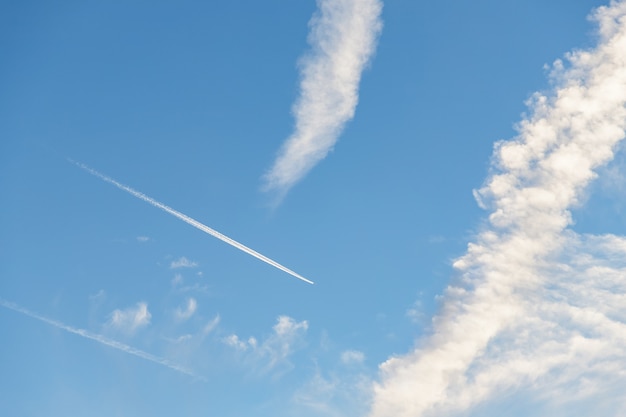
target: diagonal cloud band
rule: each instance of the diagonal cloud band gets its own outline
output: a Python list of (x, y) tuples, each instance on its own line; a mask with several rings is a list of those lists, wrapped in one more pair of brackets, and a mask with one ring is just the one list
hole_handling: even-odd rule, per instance
[(626, 1), (611, 1), (610, 6), (597, 8), (593, 16), (599, 24), (598, 45), (592, 49), (575, 51), (567, 55), (567, 63), (555, 62), (552, 75), (555, 87), (549, 94), (535, 94), (530, 103), (530, 115), (519, 124), (519, 135), (512, 140), (495, 143), (491, 174), (476, 195), (479, 204), (491, 212), (482, 232), (468, 246), (467, 253), (453, 264), (461, 275), (461, 281), (446, 290), (441, 312), (433, 319), (432, 334), (419, 341), (417, 347), (407, 354), (390, 358), (380, 366), (380, 381), (374, 384), (370, 417), (410, 417), (490, 414), (473, 407), (495, 405), (499, 398), (521, 395), (525, 404), (533, 400), (546, 410), (534, 410), (526, 415), (557, 416), (552, 408), (575, 404), (590, 407), (573, 407), (568, 416), (622, 416), (626, 407), (626, 310), (626, 237), (581, 235), (574, 231), (571, 210), (584, 200), (586, 189), (599, 174), (600, 168), (611, 161), (626, 133)]
[(148, 203), (174, 216), (188, 224), (238, 249), (260, 260), (309, 284), (313, 284), (314, 282), (273, 260), (238, 242), (205, 225), (198, 221), (185, 215), (170, 207), (149, 197), (144, 194), (129, 187), (79, 162), (69, 159), (69, 161), (75, 164), (79, 167), (87, 172)]
[(146, 352), (114, 340), (108, 338), (102, 335), (90, 332), (86, 330), (67, 325), (59, 321), (48, 318), (24, 308), (14, 303), (4, 300), (0, 298), (0, 306), (1, 306), (45, 323), (62, 330), (97, 342), (110, 347), (141, 358), (169, 368), (178, 372), (194, 377), (201, 378), (190, 370), (166, 359)]
[(300, 180), (320, 161), (325, 158), (336, 142), (345, 124), (353, 118), (358, 100), (358, 88), (362, 72), (376, 49), (376, 41), (382, 29), (382, 22), (380, 18), (383, 3), (379, 0), (318, 0), (318, 11), (310, 21), (309, 43), (312, 49), (311, 54), (301, 59), (301, 76), (300, 95), (294, 106), (293, 112), (295, 116), (295, 131), (283, 145), (273, 166), (264, 176), (264, 190), (269, 191), (276, 191), (281, 198), (291, 187)]

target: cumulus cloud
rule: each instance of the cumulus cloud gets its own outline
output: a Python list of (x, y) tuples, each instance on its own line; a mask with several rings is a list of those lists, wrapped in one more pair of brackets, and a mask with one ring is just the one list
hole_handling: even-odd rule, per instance
[(144, 327), (150, 324), (151, 314), (148, 310), (147, 302), (139, 302), (134, 306), (123, 310), (117, 309), (112, 312), (108, 322), (108, 326), (125, 334), (132, 335), (140, 328)]
[(177, 319), (183, 321), (189, 319), (195, 312), (197, 308), (197, 301), (191, 297), (187, 299), (186, 304), (184, 308), (177, 308), (174, 313)]
[(532, 415), (556, 415), (554, 409), (572, 401), (586, 401), (593, 410), (571, 407), (568, 415), (621, 415), (626, 406), (626, 400), (622, 393), (607, 399), (605, 393), (617, 387), (626, 388), (626, 295), (626, 238), (611, 235), (593, 236), (574, 233), (570, 210), (584, 200), (585, 189), (596, 176), (598, 169), (612, 159), (617, 145), (626, 134), (626, 2), (612, 2), (610, 6), (597, 9), (593, 17), (599, 24), (599, 42), (595, 49), (569, 53), (567, 63), (556, 61), (552, 74), (556, 88), (549, 94), (535, 94), (530, 103), (530, 115), (519, 124), (519, 137), (496, 144), (492, 164), (492, 172), (481, 189), (475, 193), (480, 204), (491, 212), (483, 230), (468, 247), (467, 253), (453, 264), (460, 274), (460, 281), (446, 290), (441, 312), (433, 319), (431, 335), (420, 341), (413, 352), (390, 358), (380, 366), (380, 380), (374, 384), (371, 417), (412, 417), (466, 414), (479, 404), (485, 404), (502, 394), (512, 395), (523, 390), (547, 409), (534, 411)]
[(299, 322), (288, 316), (278, 316), (277, 323), (273, 326), (271, 334), (260, 343), (256, 337), (250, 337), (246, 340), (242, 340), (238, 335), (232, 334), (222, 339), (223, 343), (240, 351), (249, 351), (250, 353), (248, 360), (252, 361), (259, 366), (261, 371), (266, 372), (275, 369), (280, 366), (289, 366), (288, 358), (302, 342), (303, 337), (308, 328), (308, 324), (307, 320)]
[(186, 268), (194, 268), (198, 266), (199, 265), (195, 262), (194, 262), (183, 256), (171, 262), (170, 267), (171, 269)]
[(312, 52), (301, 60), (301, 76), (300, 95), (294, 106), (295, 130), (285, 143), (271, 169), (264, 177), (264, 189), (268, 191), (276, 191), (281, 197), (331, 151), (346, 123), (353, 118), (358, 100), (358, 88), (362, 72), (375, 51), (376, 41), (382, 29), (381, 15), (382, 5), (381, 0), (318, 0), (319, 9), (310, 22), (309, 42)]

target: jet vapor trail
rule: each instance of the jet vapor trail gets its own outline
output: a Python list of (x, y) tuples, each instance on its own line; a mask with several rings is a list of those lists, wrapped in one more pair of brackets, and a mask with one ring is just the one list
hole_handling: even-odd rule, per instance
[(217, 238), (238, 249), (301, 280), (310, 284), (315, 283), (286, 267), (246, 246), (195, 220), (177, 211), (172, 208), (149, 197), (144, 194), (116, 181), (112, 178), (100, 173), (84, 164), (74, 161), (70, 159), (70, 161), (89, 173), (146, 202), (176, 217), (190, 225), (212, 236)]
[(102, 335), (90, 332), (86, 330), (72, 327), (63, 323), (40, 315), (17, 305), (17, 304), (1, 299), (0, 300), (0, 305), (6, 308), (43, 322), (60, 329), (100, 343), (118, 350), (167, 367), (181, 373), (195, 377), (199, 377), (191, 371), (164, 358), (159, 357), (108, 338)]

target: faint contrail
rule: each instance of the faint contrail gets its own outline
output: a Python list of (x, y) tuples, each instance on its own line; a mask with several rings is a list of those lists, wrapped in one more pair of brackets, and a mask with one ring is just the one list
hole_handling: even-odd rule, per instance
[(0, 298), (0, 305), (4, 307), (38, 320), (63, 330), (100, 343), (113, 348), (141, 358), (167, 367), (181, 373), (195, 377), (201, 378), (189, 370), (164, 358), (159, 357), (108, 338), (102, 335), (90, 332), (86, 330), (72, 327), (63, 323), (40, 315), (17, 305), (17, 304), (4, 300)]
[(140, 192), (135, 190), (130, 187), (120, 183), (110, 177), (104, 175), (82, 163), (69, 159), (74, 164), (93, 175), (105, 181), (114, 185), (118, 188), (129, 193), (134, 196), (176, 217), (190, 225), (204, 232), (225, 242), (234, 247), (255, 257), (260, 260), (281, 270), (297, 278), (310, 284), (313, 284), (313, 281), (309, 280), (288, 268), (246, 246), (191, 218), (175, 210), (170, 207), (151, 198)]

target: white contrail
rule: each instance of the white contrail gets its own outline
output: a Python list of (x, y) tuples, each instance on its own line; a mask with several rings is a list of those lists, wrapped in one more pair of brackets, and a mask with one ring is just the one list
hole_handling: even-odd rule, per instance
[(470, 415), (473, 406), (503, 396), (508, 399), (519, 393), (526, 404), (534, 402), (545, 411), (524, 412), (535, 416), (558, 415), (551, 407), (584, 400), (590, 409), (574, 407), (563, 415), (582, 415), (623, 416), (626, 409), (626, 310), (626, 241), (625, 237), (580, 235), (570, 228), (573, 222), (570, 210), (584, 200), (585, 189), (597, 175), (601, 167), (611, 161), (626, 132), (626, 1), (612, 1), (610, 6), (597, 9), (593, 16), (599, 23), (599, 43), (594, 49), (573, 52), (567, 55), (569, 63), (555, 62), (553, 73), (556, 88), (548, 95), (536, 94), (530, 104), (531, 114), (519, 124), (519, 137), (496, 144), (491, 175), (476, 194), (480, 204), (491, 211), (488, 222), (464, 255), (454, 265), (462, 275), (462, 281), (447, 289), (441, 311), (433, 320), (432, 335), (421, 340), (411, 353), (391, 358), (381, 365), (381, 381), (374, 384), (371, 417), (400, 417), (488, 415), (482, 407)]
[(143, 351), (114, 340), (108, 338), (102, 335), (90, 332), (86, 330), (73, 327), (52, 319), (48, 318), (26, 309), (14, 303), (4, 300), (0, 298), (0, 305), (4, 307), (38, 320), (60, 329), (100, 343), (118, 350), (167, 367), (181, 373), (198, 378), (203, 378), (198, 376), (190, 370), (168, 360)]
[(273, 166), (263, 179), (265, 191), (277, 191), (281, 197), (327, 155), (336, 142), (344, 126), (354, 115), (358, 99), (358, 88), (362, 72), (374, 53), (377, 39), (382, 29), (381, 15), (382, 5), (381, 0), (317, 0), (319, 11), (313, 17), (310, 23), (309, 43), (312, 49), (311, 54), (302, 58), (300, 95), (293, 109), (296, 121), (295, 131), (284, 144)]
[(190, 225), (212, 236), (217, 238), (242, 251), (297, 278), (310, 284), (314, 282), (269, 258), (240, 243), (203, 224), (198, 221), (187, 216), (177, 211), (170, 207), (151, 198), (140, 192), (135, 190), (130, 187), (120, 183), (112, 178), (105, 175), (93, 169), (82, 163), (68, 159), (74, 164), (93, 175), (142, 200), (176, 217)]

